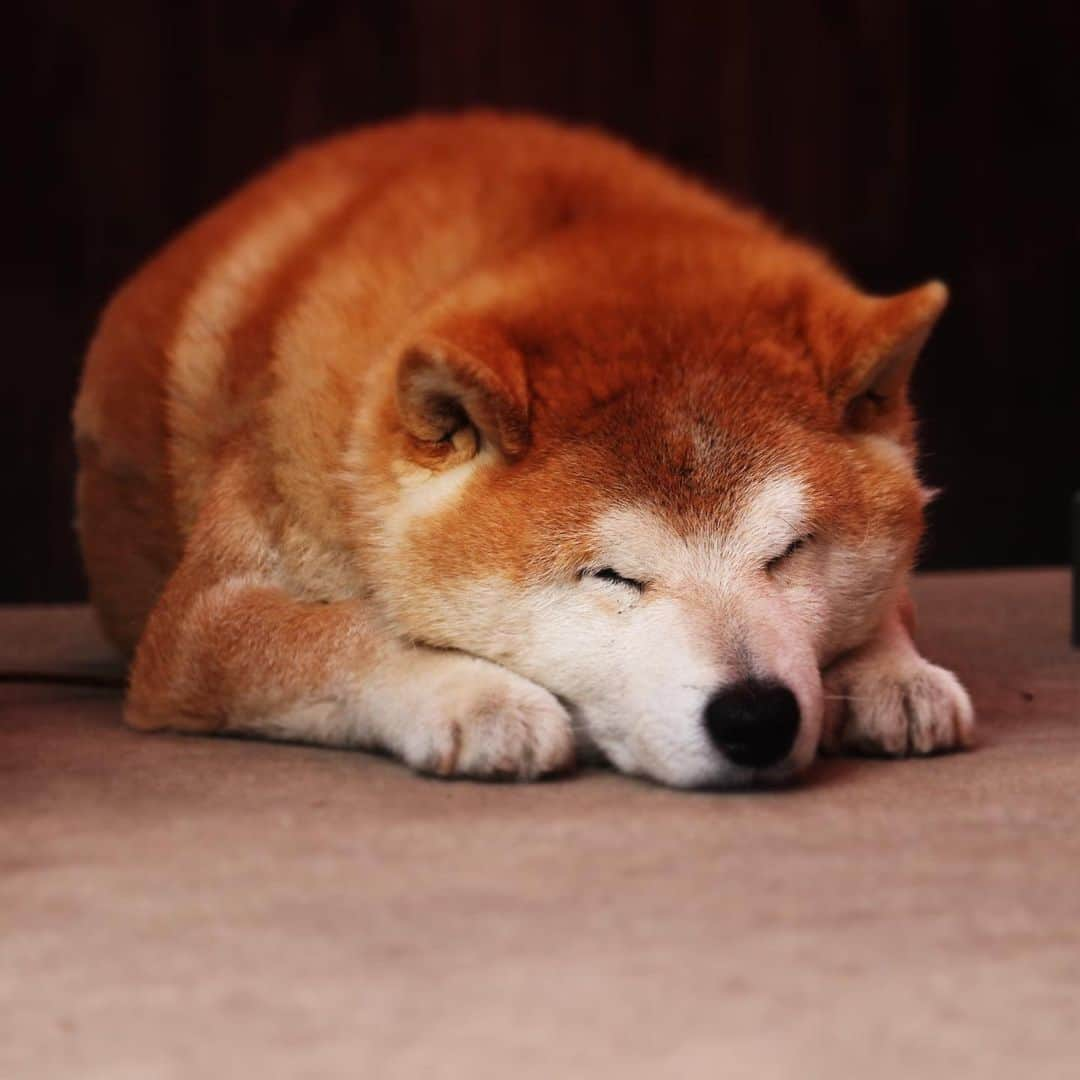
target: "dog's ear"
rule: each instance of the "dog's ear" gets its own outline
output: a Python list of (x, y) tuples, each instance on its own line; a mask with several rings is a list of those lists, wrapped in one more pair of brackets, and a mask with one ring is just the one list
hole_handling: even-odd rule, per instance
[(474, 331), (460, 336), (427, 335), (405, 348), (397, 370), (397, 407), (414, 453), (431, 466), (450, 466), (476, 456), (485, 446), (491, 446), (505, 459), (514, 460), (523, 454), (529, 443), (529, 398), (524, 366), (521, 356), (495, 333)]
[(870, 299), (847, 346), (840, 370), (830, 389), (830, 395), (842, 414), (844, 427), (849, 431), (891, 433), (902, 425), (907, 415), (907, 386), (918, 355), (947, 303), (949, 293), (942, 282), (933, 281), (892, 297)]

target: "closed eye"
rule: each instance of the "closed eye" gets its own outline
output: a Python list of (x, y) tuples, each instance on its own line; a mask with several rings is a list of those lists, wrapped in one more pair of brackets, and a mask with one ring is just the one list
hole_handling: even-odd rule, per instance
[(809, 534), (797, 538), (791, 542), (785, 550), (767, 561), (765, 565), (766, 571), (770, 573), (777, 569), (786, 561), (807, 544), (813, 537)]
[(582, 579), (587, 578), (594, 578), (629, 587), (639, 592), (643, 592), (646, 586), (645, 582), (622, 575), (610, 567), (602, 567), (597, 569), (587, 568), (581, 570), (579, 575)]

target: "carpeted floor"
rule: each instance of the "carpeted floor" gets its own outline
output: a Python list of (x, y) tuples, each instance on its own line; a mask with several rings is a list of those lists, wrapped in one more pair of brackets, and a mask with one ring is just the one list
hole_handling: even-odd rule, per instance
[[(420, 780), (392, 762), (359, 754), (235, 740), (138, 735), (121, 728), (116, 692), (47, 686), (0, 686), (0, 1077), (157, 1078), (188, 1077), (636, 1077), (811, 1078), (1062, 1077), (1080, 1075), (1080, 655), (1066, 646), (1067, 575), (1061, 571), (933, 576), (919, 582), (923, 644), (931, 656), (961, 673), (980, 708), (984, 745), (972, 754), (909, 762), (825, 761), (798, 788), (776, 793), (682, 794), (603, 772), (527, 787)], [(105, 655), (84, 609), (0, 610), (0, 668), (107, 672)]]

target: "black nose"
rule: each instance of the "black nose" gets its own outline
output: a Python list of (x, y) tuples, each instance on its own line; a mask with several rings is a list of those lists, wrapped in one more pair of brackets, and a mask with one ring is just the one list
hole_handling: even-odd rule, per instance
[(793, 692), (783, 685), (748, 680), (720, 690), (710, 700), (705, 709), (705, 724), (713, 743), (734, 764), (751, 767), (763, 767), (777, 763), (787, 755), (793, 746), (800, 723), (799, 707)]

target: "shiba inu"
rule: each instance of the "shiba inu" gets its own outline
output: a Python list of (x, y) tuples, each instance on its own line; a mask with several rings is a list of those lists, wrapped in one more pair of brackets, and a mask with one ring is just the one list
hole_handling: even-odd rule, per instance
[(294, 155), (184, 232), (134, 276), (110, 302), (89, 351), (74, 416), (79, 457), (78, 522), (93, 602), (111, 639), (133, 657), (124, 716), (134, 728), (243, 733), (388, 751), (418, 770), (443, 775), (531, 778), (569, 768), (577, 755), (599, 752), (620, 770), (678, 786), (730, 786), (789, 777), (824, 749), (900, 755), (961, 749), (973, 741), (973, 708), (957, 679), (916, 652), (905, 585), (921, 534), (925, 495), (917, 477), (907, 377), (947, 297), (936, 281), (885, 299), (863, 294), (818, 252), (688, 178), (606, 136), (525, 116), (419, 117), (335, 138)]

